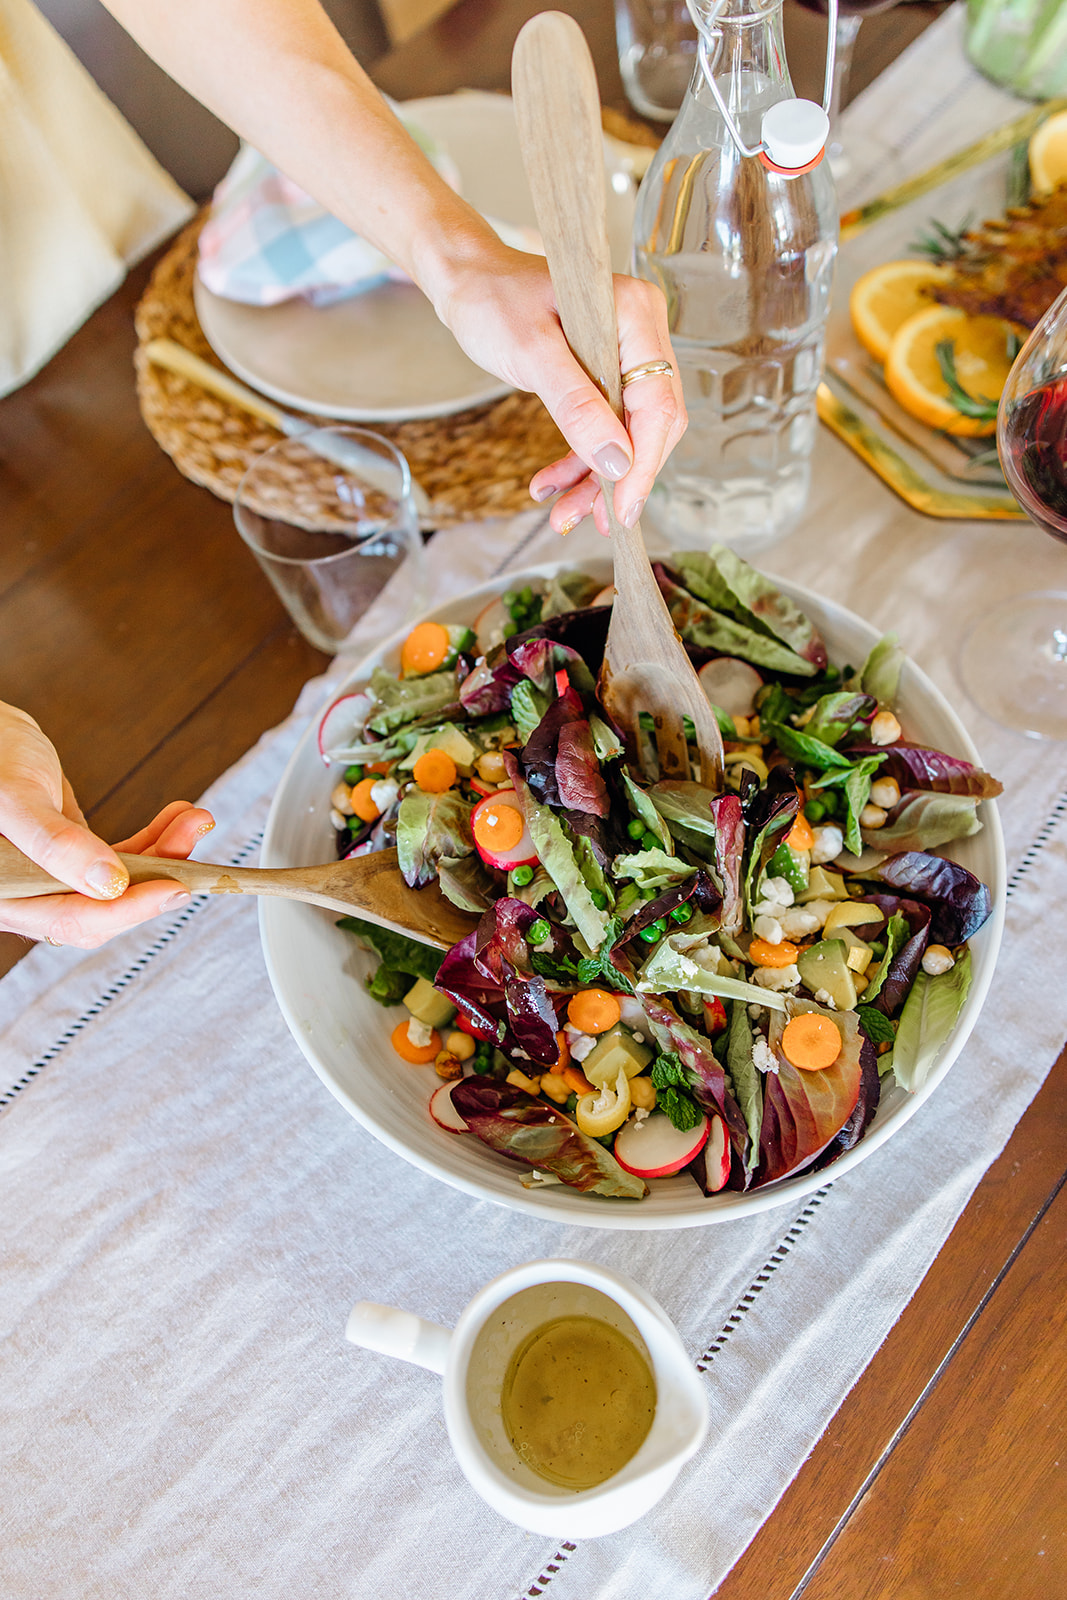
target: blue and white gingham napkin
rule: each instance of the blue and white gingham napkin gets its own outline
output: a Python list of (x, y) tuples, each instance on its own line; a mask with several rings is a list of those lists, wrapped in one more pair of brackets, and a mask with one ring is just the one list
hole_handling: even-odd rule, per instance
[[(391, 280), (407, 282), (407, 275), (384, 254), (334, 216), (251, 146), (243, 144), (229, 171), (215, 191), (210, 216), (200, 235), (198, 274), (205, 287), (221, 298), (268, 307), (299, 296), (323, 306)], [(460, 172), (442, 145), (392, 107), (442, 177), (457, 193), (461, 192)], [(542, 248), (535, 231), (486, 218), (500, 237), (513, 247), (537, 252)]]

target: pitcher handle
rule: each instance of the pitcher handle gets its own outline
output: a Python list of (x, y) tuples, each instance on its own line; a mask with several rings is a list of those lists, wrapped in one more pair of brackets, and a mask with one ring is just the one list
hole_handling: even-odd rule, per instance
[(435, 1323), (403, 1310), (362, 1300), (352, 1308), (346, 1326), (346, 1338), (356, 1345), (417, 1364), (439, 1374), (444, 1374), (451, 1331)]

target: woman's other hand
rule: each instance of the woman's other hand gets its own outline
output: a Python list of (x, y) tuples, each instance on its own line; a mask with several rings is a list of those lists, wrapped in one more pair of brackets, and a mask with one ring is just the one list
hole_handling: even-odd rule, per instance
[(155, 881), (129, 886), (128, 874), (114, 851), (152, 854), (176, 859), (188, 857), (200, 837), (215, 825), (209, 812), (185, 802), (171, 802), (145, 829), (113, 849), (89, 831), (54, 747), (31, 717), (16, 708), (0, 702), (0, 834), (51, 875), (70, 885), (78, 893), (0, 901), (0, 928), (29, 938), (91, 949), (134, 926), (189, 900), (190, 895), (171, 881)]

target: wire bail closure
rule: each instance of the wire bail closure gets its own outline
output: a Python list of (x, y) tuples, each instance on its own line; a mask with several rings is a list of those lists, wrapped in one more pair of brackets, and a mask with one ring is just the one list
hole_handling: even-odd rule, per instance
[[(709, 40), (721, 43), (722, 30), (712, 28), (706, 33), (698, 22), (698, 57), (703, 76), (728, 131), (740, 154), (747, 157), (757, 157), (769, 170), (789, 176), (796, 176), (813, 168), (821, 161), (829, 133), (829, 116), (835, 68), (838, 0), (828, 0), (827, 43), (823, 98), (821, 108), (811, 101), (795, 98), (778, 102), (763, 114), (760, 144), (750, 147), (746, 144), (714, 78), (709, 57)], [(695, 8), (691, 7), (696, 21)]]

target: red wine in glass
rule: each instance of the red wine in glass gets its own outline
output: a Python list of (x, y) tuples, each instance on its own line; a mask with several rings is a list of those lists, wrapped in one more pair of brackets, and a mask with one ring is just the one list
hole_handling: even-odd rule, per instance
[[(973, 621), (960, 650), (960, 674), (965, 687), (978, 706), (1007, 727), (1031, 737), (1067, 741), (1067, 589), (1011, 593)], [(1012, 365), (997, 413), (997, 448), (1007, 484), (1022, 508), (1043, 531), (1067, 542), (1067, 289), (1041, 318)]]
[(1017, 399), (1007, 400), (1001, 424), (1000, 445), (1003, 469), (1010, 488), (1022, 507), (1035, 522), (1054, 537), (1067, 540), (1067, 373), (1028, 390)]

